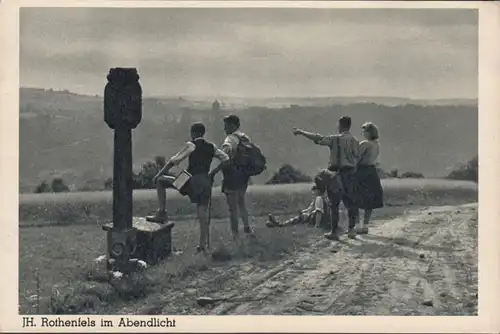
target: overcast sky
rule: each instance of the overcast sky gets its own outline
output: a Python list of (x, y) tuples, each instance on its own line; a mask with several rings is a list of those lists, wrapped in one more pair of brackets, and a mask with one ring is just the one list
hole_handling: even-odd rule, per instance
[(65, 89), (79, 93), (102, 95), (109, 67), (126, 66), (137, 67), (145, 96), (232, 96), (255, 97), (288, 96), (392, 96), (416, 98), (477, 98), (477, 14), (476, 10), (439, 9), (185, 9), (23, 8), (21, 12), (20, 86)]

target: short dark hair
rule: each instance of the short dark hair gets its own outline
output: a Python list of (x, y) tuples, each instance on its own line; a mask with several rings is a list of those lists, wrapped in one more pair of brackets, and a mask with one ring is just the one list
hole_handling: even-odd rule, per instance
[(237, 116), (233, 114), (224, 117), (224, 121), (225, 123), (233, 125), (239, 128), (240, 126), (240, 118)]
[[(321, 174), (316, 175), (314, 179), (314, 186), (322, 192), (326, 191), (326, 185), (327, 181), (324, 176), (323, 173), (319, 173)], [(315, 190), (314, 188), (313, 190)]]
[(205, 132), (206, 132), (206, 128), (205, 128), (204, 124), (200, 123), (194, 123), (191, 127), (191, 133), (198, 134), (196, 135), (204, 136)]
[(346, 129), (350, 129), (352, 121), (351, 122), (351, 117), (347, 116), (344, 116), (339, 119), (339, 125), (344, 128)]
[(322, 195), (326, 190), (324, 184), (320, 183), (318, 184), (316, 184), (311, 187), (312, 191), (319, 191)]

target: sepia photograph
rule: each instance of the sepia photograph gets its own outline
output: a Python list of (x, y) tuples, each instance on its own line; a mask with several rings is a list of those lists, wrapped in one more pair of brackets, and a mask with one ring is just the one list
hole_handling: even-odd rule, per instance
[[(230, 6), (40, 7), (19, 7), (18, 128), (18, 180), (18, 224), (18, 312), (22, 328), (94, 327), (175, 329), (180, 321), (175, 316), (258, 315), (287, 316), (479, 316), (478, 230), (480, 137), (479, 96), (479, 10), (475, 8), (430, 8), (243, 6)], [(113, 323), (91, 317), (105, 315), (121, 316)], [(35, 321), (34, 315), (59, 316)], [(80, 315), (63, 322), (61, 315)]]

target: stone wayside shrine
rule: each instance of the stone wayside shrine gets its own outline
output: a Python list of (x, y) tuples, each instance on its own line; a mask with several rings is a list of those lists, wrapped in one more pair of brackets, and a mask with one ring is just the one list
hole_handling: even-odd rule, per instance
[(104, 119), (107, 124), (114, 132), (114, 159), (113, 182), (113, 221), (102, 226), (107, 233), (108, 255), (108, 270), (117, 270), (124, 274), (132, 272), (136, 269), (138, 260), (142, 260), (149, 265), (155, 264), (171, 253), (171, 231), (174, 223), (160, 224), (148, 222), (143, 217), (133, 217), (132, 154), (132, 129), (136, 128), (142, 118), (142, 89), (139, 82), (139, 76), (135, 68), (111, 68), (107, 77), (108, 82), (105, 87), (104, 96)]

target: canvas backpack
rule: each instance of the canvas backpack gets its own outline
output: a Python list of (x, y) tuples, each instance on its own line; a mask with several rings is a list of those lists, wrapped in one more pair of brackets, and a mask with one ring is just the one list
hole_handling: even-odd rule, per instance
[(262, 173), (266, 169), (266, 165), (267, 161), (260, 147), (246, 138), (235, 134), (239, 141), (236, 154), (233, 159), (233, 163), (248, 176), (256, 176)]

